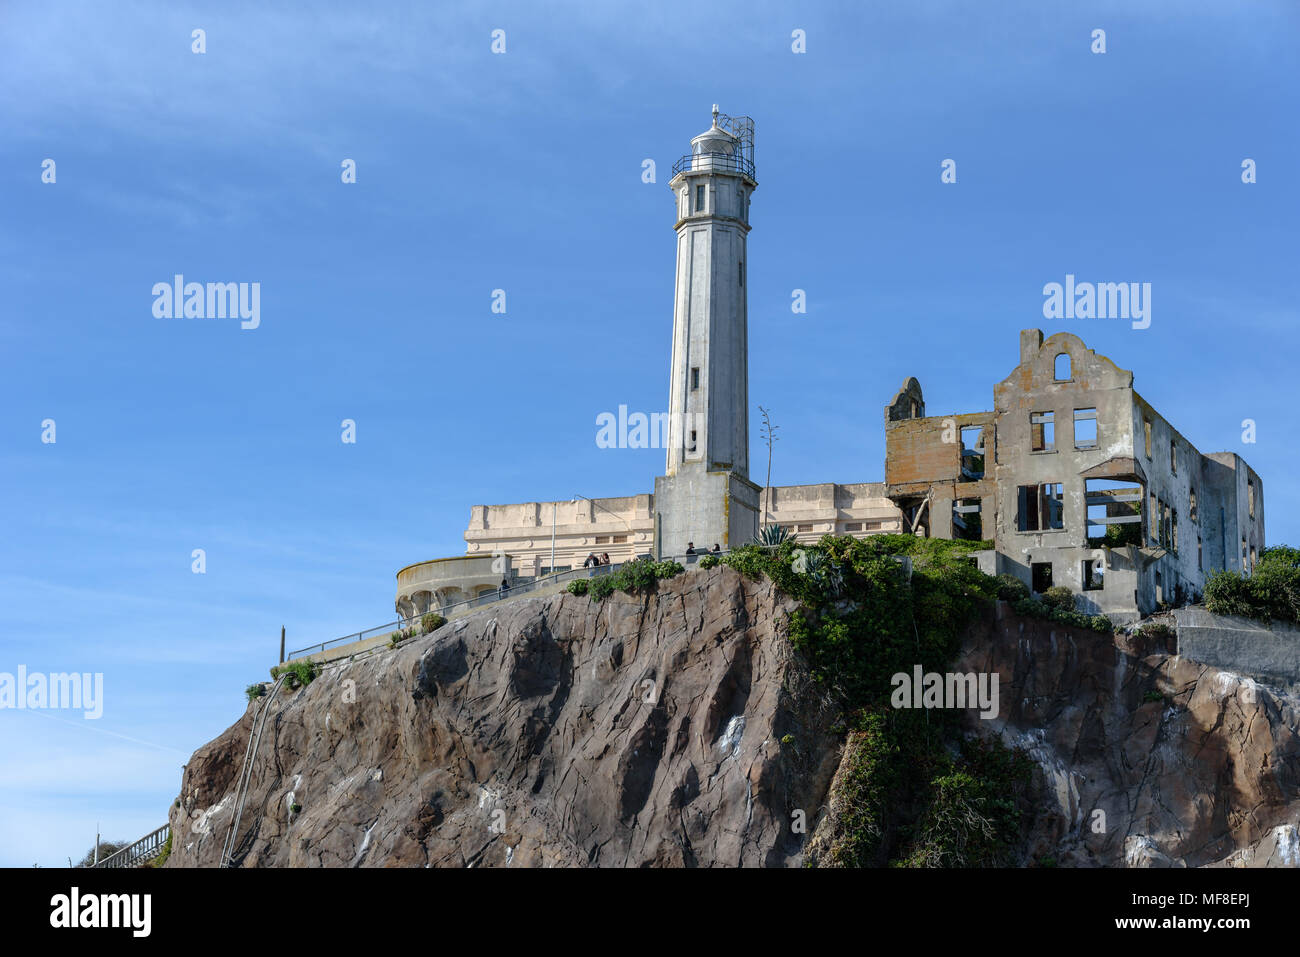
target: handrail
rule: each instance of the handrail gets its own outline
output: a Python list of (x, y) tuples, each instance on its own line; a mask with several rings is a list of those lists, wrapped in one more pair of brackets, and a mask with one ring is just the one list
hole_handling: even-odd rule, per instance
[(273, 698), (288, 676), (282, 673), (276, 680), (271, 690), (266, 696), (266, 702), (254, 718), (237, 788), (236, 804), (228, 833), (223, 843), (219, 866), (223, 868), (233, 866), (231, 860), (235, 847), (235, 842), (251, 778), (252, 768)]
[[(505, 589), (496, 589), (475, 597), (456, 602), (430, 611), (445, 616), (450, 612), (470, 607), (482, 607), (507, 598), (529, 593), (547, 585), (579, 578), (590, 578), (610, 573), (622, 567), (626, 562), (614, 564), (568, 569), (518, 584), (513, 584)], [(368, 635), (375, 637), (412, 627), (429, 611), (415, 615), (294, 650), (287, 655), (287, 661), (304, 654), (322, 652), (329, 647), (343, 643), (353, 643), (363, 640)], [(674, 560), (690, 565), (706, 554), (723, 555), (726, 551), (714, 553), (701, 550), (693, 555), (667, 556), (660, 560)]]
[(672, 167), (672, 177), (687, 171), (707, 171), (714, 170), (739, 173), (743, 174), (751, 179), (755, 179), (755, 167), (753, 161), (738, 153), (709, 152), (687, 154), (675, 162)]
[(142, 860), (151, 859), (157, 855), (170, 837), (170, 824), (168, 823), (135, 842), (122, 848), (100, 861), (91, 865), (92, 868), (123, 868), (130, 867)]

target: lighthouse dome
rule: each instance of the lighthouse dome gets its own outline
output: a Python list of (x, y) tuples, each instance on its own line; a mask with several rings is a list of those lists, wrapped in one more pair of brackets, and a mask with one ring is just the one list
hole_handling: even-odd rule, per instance
[(718, 127), (716, 123), (708, 130), (692, 139), (691, 144), (693, 154), (698, 155), (712, 153), (719, 153), (730, 154), (734, 152), (737, 142), (736, 137)]

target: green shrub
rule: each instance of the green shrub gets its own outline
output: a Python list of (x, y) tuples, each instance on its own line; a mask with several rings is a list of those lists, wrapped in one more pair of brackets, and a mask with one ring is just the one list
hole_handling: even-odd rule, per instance
[(1267, 547), (1260, 553), (1256, 568), (1267, 566), (1281, 569), (1300, 570), (1300, 549), (1285, 545)]
[(997, 597), (1002, 600), (1012, 602), (1019, 601), (1030, 597), (1030, 591), (1027, 585), (1014, 575), (1003, 573), (997, 576)]
[(158, 855), (153, 858), (149, 861), (148, 866), (152, 868), (158, 868), (163, 866), (170, 855), (172, 848), (172, 834), (169, 830), (168, 838), (164, 843)]
[(290, 805), (290, 812), (296, 815), (302, 811), (302, 806), (298, 803), (294, 803)]
[(1048, 588), (1042, 595), (1042, 601), (1051, 608), (1055, 608), (1065, 612), (1075, 611), (1075, 594), (1066, 586), (1054, 586)]
[(917, 826), (918, 838), (909, 853), (897, 863), (906, 867), (996, 867), (1012, 865), (1023, 821), (1028, 809), (1027, 795), (1034, 764), (1021, 749), (1010, 750), (995, 739), (967, 738), (961, 744), (961, 757), (932, 783), (932, 797)]
[(876, 712), (861, 716), (856, 729), (850, 731), (844, 749), (845, 765), (839, 776), (832, 806), (837, 817), (832, 838), (818, 866), (853, 868), (879, 866), (883, 861), (883, 851), (887, 836), (890, 806), (901, 784), (898, 742), (885, 713)]
[(1164, 694), (1157, 690), (1148, 690), (1143, 697), (1143, 701), (1148, 703), (1155, 702), (1163, 702), (1165, 698)]
[(1141, 626), (1136, 633), (1144, 638), (1157, 639), (1168, 639), (1176, 637), (1176, 629), (1163, 622), (1151, 622)]
[(1231, 571), (1216, 571), (1209, 576), (1204, 590), (1204, 601), (1207, 609), (1217, 614), (1234, 615), (1258, 619), (1300, 623), (1300, 550), (1284, 544), (1264, 549), (1251, 576)]
[[(616, 591), (632, 593), (652, 591), (658, 581), (676, 576), (685, 570), (680, 563), (671, 560), (655, 561), (648, 559), (636, 559), (623, 564), (617, 571), (586, 580), (585, 592), (593, 600), (601, 600)], [(570, 584), (570, 589), (575, 594), (585, 593), (571, 588), (575, 581)]]
[(666, 560), (657, 562), (653, 565), (655, 577), (660, 580), (674, 577), (684, 571), (684, 566), (675, 560)]
[(707, 569), (712, 568), (720, 564), (720, 556), (709, 553), (700, 558), (697, 564), (700, 569)]
[(1106, 634), (1113, 633), (1115, 625), (1104, 615), (1089, 615), (1075, 611), (1065, 611), (1035, 598), (1027, 598), (1012, 603), (1013, 610), (1019, 615), (1045, 619), (1076, 627), (1087, 629)]
[(424, 614), (421, 619), (421, 626), (423, 633), (429, 633), (441, 627), (446, 623), (447, 619), (443, 616), (435, 612), (430, 611)]
[(575, 595), (587, 595), (589, 587), (589, 579), (582, 578), (571, 580), (567, 585), (566, 589), (568, 593)]
[(591, 579), (587, 592), (591, 599), (597, 601), (602, 600), (612, 594), (616, 589), (616, 584), (612, 575), (608, 574)]
[(289, 690), (310, 684), (319, 674), (316, 662), (306, 659), (278, 666), (272, 669), (272, 678), (278, 678), (281, 674), (285, 675), (284, 687)]
[(259, 682), (247, 686), (245, 691), (248, 702), (250, 703), (265, 695), (266, 689), (263, 683)]

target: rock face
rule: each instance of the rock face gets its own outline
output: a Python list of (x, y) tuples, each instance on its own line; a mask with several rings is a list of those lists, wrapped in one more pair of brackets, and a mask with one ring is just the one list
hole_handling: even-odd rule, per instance
[(1137, 637), (1109, 637), (1033, 619), (1019, 619), (999, 604), (997, 613), (971, 634), (956, 671), (995, 671), (1000, 677), (1001, 712), (995, 721), (968, 720), (969, 728), (1026, 749), (1040, 766), (1039, 812), (1025, 852), (1029, 862), (1052, 856), (1060, 866), (1300, 866), (1300, 740), (1297, 736), (1298, 699), (1246, 677), (1168, 653), (1168, 649)]
[[(240, 823), (235, 861), (244, 866), (709, 866), (780, 866), (800, 864), (803, 836), (791, 826), (799, 809), (814, 818), (838, 759), (838, 739), (827, 730), (838, 717), (814, 684), (783, 633), (788, 605), (767, 582), (750, 582), (724, 566), (677, 576), (649, 596), (614, 595), (600, 603), (568, 594), (505, 603), (389, 650), (329, 668), (310, 685), (273, 700)], [(185, 770), (180, 805), (172, 810), (173, 850), (166, 866), (217, 866), (236, 800), (234, 792), (258, 701), (237, 724), (194, 754)]]
[[(796, 866), (810, 834), (834, 827), (832, 779), (841, 755), (840, 716), (809, 677), (783, 631), (789, 604), (767, 581), (752, 582), (723, 566), (677, 576), (646, 597), (617, 593), (601, 603), (568, 595), (512, 601), (446, 625), (433, 634), (329, 668), (309, 686), (273, 699), (238, 832), (235, 863), (246, 866)], [(1026, 749), (1037, 765), (1036, 814), (1022, 852), (1025, 864), (1054, 859), (1058, 866), (1295, 866), (1300, 864), (1300, 741), (1295, 730), (1300, 700), (1244, 677), (1173, 655), (1153, 640), (1107, 636), (1015, 615), (1002, 603), (971, 630), (954, 671), (999, 674), (1000, 715), (987, 722), (968, 711), (968, 729)], [(172, 811), (173, 849), (166, 866), (217, 866), (236, 800), (236, 784), (258, 701), (233, 727), (194, 754), (185, 771), (180, 803)]]

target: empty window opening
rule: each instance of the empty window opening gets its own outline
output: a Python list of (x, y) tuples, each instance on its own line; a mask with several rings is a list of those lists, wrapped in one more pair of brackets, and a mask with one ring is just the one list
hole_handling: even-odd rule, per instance
[(958, 539), (973, 540), (979, 541), (983, 538), (982, 528), (981, 501), (977, 498), (954, 499), (953, 508), (953, 537)]
[(1201, 535), (1197, 535), (1197, 562), (1198, 570), (1203, 570), (1203, 547)]
[(1170, 466), (1171, 473), (1177, 474), (1177, 458), (1175, 441), (1171, 440), (1169, 448)]
[(1198, 518), (1197, 492), (1194, 486), (1190, 488), (1189, 503), (1189, 519), (1195, 522)]
[(1176, 509), (1171, 509), (1170, 515), (1171, 519), (1170, 546), (1172, 551), (1177, 553), (1179, 548), (1178, 531), (1178, 514)]
[(1048, 562), (1031, 563), (1032, 577), (1032, 591), (1042, 594), (1052, 587), (1053, 578), (1052, 569), (1052, 563)]
[(1088, 545), (1095, 547), (1118, 547), (1142, 544), (1143, 516), (1142, 509), (1143, 491), (1140, 485), (1131, 480), (1089, 479), (1085, 481), (1085, 496)]
[(688, 449), (689, 452), (695, 452), (697, 447), (697, 434), (696, 430), (691, 430), (690, 435)]
[(982, 479), (985, 475), (985, 453), (983, 431), (983, 427), (964, 427), (960, 430), (962, 447), (961, 452), (961, 475), (963, 479), (973, 481)]
[(1067, 381), (1071, 379), (1072, 369), (1071, 359), (1069, 353), (1062, 353), (1055, 356), (1054, 367), (1054, 377), (1056, 381)]
[(1157, 605), (1163, 603), (1164, 599), (1162, 577), (1160, 572), (1156, 571), (1154, 575), (1155, 593)]
[(1063, 487), (1061, 483), (1045, 483), (1038, 485), (1019, 486), (1018, 491), (1018, 530), (1023, 531), (1043, 531), (1063, 528)]
[(1097, 411), (1094, 407), (1084, 409), (1075, 409), (1073, 414), (1074, 436), (1074, 445), (1076, 449), (1094, 449), (1098, 447), (1098, 432)]
[(1148, 419), (1144, 421), (1144, 454), (1149, 460), (1151, 456), (1152, 428), (1152, 422)]
[(1031, 443), (1033, 451), (1050, 451), (1054, 449), (1054, 412), (1037, 412), (1031, 414)]
[(1256, 510), (1256, 503), (1255, 486), (1253, 479), (1248, 481), (1248, 517), (1254, 521)]
[(1085, 559), (1082, 563), (1082, 589), (1085, 591), (1100, 590), (1104, 589), (1104, 563), (1098, 559)]
[(1159, 543), (1159, 510), (1157, 506), (1158, 500), (1155, 492), (1153, 490), (1149, 496), (1149, 505), (1148, 530), (1150, 542), (1153, 546)]
[(1171, 549), (1172, 545), (1172, 533), (1171, 510), (1170, 506), (1162, 501), (1160, 502), (1161, 520), (1161, 545), (1167, 549)]

